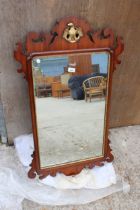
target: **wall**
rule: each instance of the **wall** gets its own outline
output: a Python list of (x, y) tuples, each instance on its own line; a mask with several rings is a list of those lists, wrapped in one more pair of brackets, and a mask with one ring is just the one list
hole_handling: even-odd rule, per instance
[(26, 81), (23, 79), (23, 75), (17, 74), (16, 70), (18, 65), (13, 58), (13, 51), (15, 47), (15, 43), (20, 40), (24, 41), (26, 33), (30, 31), (49, 31), (57, 19), (65, 16), (74, 15), (83, 17), (93, 25), (94, 29), (106, 27), (112, 27), (115, 33), (123, 36), (125, 43), (125, 51), (121, 57), (122, 63), (114, 74), (113, 81), (112, 103), (110, 121), (110, 126), (114, 127), (119, 126), (123, 126), (140, 123), (140, 92), (139, 94), (140, 86), (140, 60), (138, 57), (140, 53), (139, 41), (140, 33), (140, 29), (139, 25), (140, 21), (140, 0), (134, 0), (69, 0), (71, 1), (63, 0), (23, 0), (25, 1), (17, 0), (0, 0), (0, 24), (1, 28), (0, 33), (0, 59), (1, 95), (4, 108), (6, 122), (9, 141), (11, 142), (13, 138), (18, 135), (31, 132), (31, 123), (29, 105), (28, 90)]

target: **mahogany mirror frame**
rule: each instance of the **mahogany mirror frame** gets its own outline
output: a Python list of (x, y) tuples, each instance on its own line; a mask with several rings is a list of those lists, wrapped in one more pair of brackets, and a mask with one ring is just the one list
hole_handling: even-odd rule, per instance
[[(82, 169), (86, 167), (91, 168), (95, 166), (102, 166), (105, 161), (109, 162), (113, 161), (113, 156), (110, 149), (108, 136), (109, 122), (110, 105), (111, 99), (112, 75), (116, 68), (116, 64), (120, 64), (121, 62), (118, 57), (122, 53), (124, 49), (123, 39), (119, 36), (115, 36), (111, 28), (107, 28), (100, 30), (93, 30), (87, 21), (73, 16), (64, 18), (57, 22), (50, 33), (40, 32), (42, 33), (31, 32), (27, 34), (26, 40), (26, 44), (24, 46), (21, 41), (17, 43), (17, 47), (14, 52), (14, 56), (17, 61), (21, 63), (21, 68), (17, 70), (19, 73), (23, 73), (28, 83), (30, 100), (30, 104), (32, 120), (32, 124), (34, 143), (35, 149), (32, 156), (33, 157), (31, 165), (31, 169), (29, 170), (28, 175), (31, 178), (35, 178), (37, 174), (40, 179), (44, 178), (48, 175), (55, 176), (57, 172), (63, 173), (66, 175), (74, 175), (80, 173)], [(39, 149), (37, 129), (36, 117), (34, 95), (33, 85), (32, 70), (32, 59), (37, 56), (56, 55), (61, 55), (75, 53), (85, 53), (87, 52), (108, 52), (110, 56), (110, 63), (108, 83), (108, 89), (106, 111), (105, 124), (103, 146), (103, 156), (86, 160), (77, 161), (73, 163), (66, 163), (61, 165), (57, 165), (52, 167), (41, 168), (40, 164), (39, 153)], [(67, 29), (73, 27), (74, 27), (74, 30), (78, 31), (78, 39), (76, 38), (74, 33), (67, 38)]]

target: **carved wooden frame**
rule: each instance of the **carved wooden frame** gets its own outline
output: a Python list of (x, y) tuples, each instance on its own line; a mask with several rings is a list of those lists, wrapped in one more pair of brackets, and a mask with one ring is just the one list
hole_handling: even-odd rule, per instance
[[(30, 103), (32, 118), (32, 124), (34, 140), (35, 150), (32, 156), (33, 158), (31, 165), (31, 169), (29, 170), (28, 175), (30, 178), (34, 178), (37, 175), (39, 175), (40, 180), (48, 175), (55, 176), (57, 172), (63, 173), (66, 175), (73, 175), (78, 173), (85, 167), (91, 168), (96, 165), (100, 166), (103, 165), (104, 161), (110, 162), (114, 159), (109, 145), (108, 132), (109, 121), (110, 103), (111, 96), (112, 76), (113, 73), (116, 68), (116, 64), (120, 64), (119, 55), (123, 52), (124, 48), (123, 39), (119, 36), (115, 36), (111, 28), (107, 28), (100, 30), (95, 30), (90, 27), (89, 23), (82, 19), (75, 17), (68, 17), (57, 21), (50, 33), (46, 33), (42, 32), (41, 33), (31, 32), (27, 34), (26, 40), (26, 44), (24, 47), (21, 42), (18, 42), (16, 50), (14, 52), (14, 56), (17, 61), (21, 63), (21, 67), (17, 72), (22, 73), (28, 82), (29, 89)], [(69, 163), (57, 166), (48, 168), (41, 168), (40, 165), (39, 155), (38, 140), (36, 120), (35, 107), (33, 88), (32, 68), (31, 63), (32, 60), (35, 56), (52, 55), (70, 53), (99, 52), (103, 51), (107, 51), (110, 55), (110, 65), (108, 83), (109, 84), (108, 89), (106, 116), (103, 151), (104, 155), (100, 157), (94, 158), (89, 159), (91, 160), (84, 160), (77, 162), (73, 163)], [(82, 30), (81, 37), (78, 37), (78, 39), (71, 42), (65, 39), (66, 35), (64, 33), (68, 26), (68, 24), (74, 25), (76, 30), (80, 28)]]

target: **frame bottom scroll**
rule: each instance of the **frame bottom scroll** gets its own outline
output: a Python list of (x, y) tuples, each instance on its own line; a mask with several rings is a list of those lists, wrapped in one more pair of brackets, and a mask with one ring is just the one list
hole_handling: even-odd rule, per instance
[[(67, 176), (75, 175), (80, 173), (84, 168), (88, 168), (91, 169), (96, 166), (103, 166), (105, 161), (110, 162), (112, 162), (114, 158), (111, 152), (112, 151), (109, 144), (108, 145), (108, 150), (106, 154), (107, 155), (103, 157), (95, 160), (85, 160), (85, 161), (84, 165), (82, 161), (82, 163), (75, 163), (75, 165), (72, 164), (67, 166), (59, 166), (59, 170), (58, 167), (52, 168), (45, 168), (37, 170), (36, 165), (35, 157), (35, 153), (34, 151), (32, 155), (33, 159), (31, 165), (30, 163), (31, 168), (28, 173), (28, 177), (31, 178), (35, 178), (37, 174), (39, 177), (39, 179), (43, 179), (49, 175), (53, 176), (54, 177), (56, 176), (57, 172), (65, 174)], [(110, 140), (107, 141), (110, 143)]]
[(31, 155), (33, 159), (32, 158), (32, 163), (30, 164), (31, 168), (28, 172), (28, 177), (31, 178), (35, 178), (37, 174), (36, 171), (36, 166), (35, 157), (35, 153), (34, 151), (32, 155)]

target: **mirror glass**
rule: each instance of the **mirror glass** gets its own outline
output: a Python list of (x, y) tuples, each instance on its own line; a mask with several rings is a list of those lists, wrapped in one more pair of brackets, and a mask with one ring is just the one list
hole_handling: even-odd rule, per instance
[(110, 62), (110, 58), (107, 52), (94, 52), (90, 53), (80, 53), (50, 56), (42, 56), (34, 57), (32, 61), (32, 69), (36, 115), (37, 131), (38, 135), (40, 162), (41, 168), (55, 166), (78, 161), (91, 159), (103, 156), (103, 147), (105, 123), (105, 119), (108, 77), (108, 71)]

